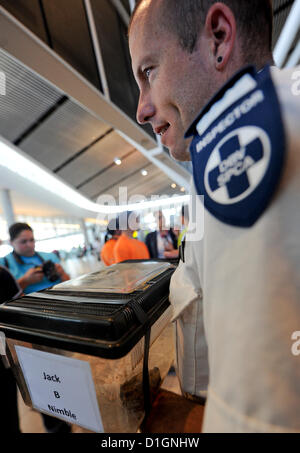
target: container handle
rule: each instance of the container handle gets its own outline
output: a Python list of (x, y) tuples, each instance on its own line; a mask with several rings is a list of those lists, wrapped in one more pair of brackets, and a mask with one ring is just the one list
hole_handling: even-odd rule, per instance
[(146, 418), (150, 411), (151, 406), (150, 391), (149, 371), (148, 364), (149, 354), (150, 344), (151, 328), (150, 326), (145, 335), (144, 348), (143, 370), (143, 385), (144, 401), (145, 417), (146, 415)]
[(2, 356), (6, 356), (6, 339), (5, 334), (4, 332), (0, 332), (0, 355)]
[(3, 364), (6, 370), (7, 369), (11, 367), (7, 358), (6, 351), (6, 337), (4, 332), (0, 332), (0, 359), (2, 359)]

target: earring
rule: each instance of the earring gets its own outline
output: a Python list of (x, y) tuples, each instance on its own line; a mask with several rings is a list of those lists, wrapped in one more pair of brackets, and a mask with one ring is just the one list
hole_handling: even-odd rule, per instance
[(217, 62), (220, 63), (223, 61), (223, 57), (221, 56), (220, 56), (217, 58)]

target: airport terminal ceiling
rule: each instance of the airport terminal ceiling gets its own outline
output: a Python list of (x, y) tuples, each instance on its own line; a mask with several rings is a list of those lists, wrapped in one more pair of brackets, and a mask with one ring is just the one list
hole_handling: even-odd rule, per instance
[[(167, 167), (177, 174), (180, 180), (188, 180), (189, 174), (184, 167), (170, 159), (165, 149), (156, 156), (156, 163), (147, 157), (147, 153), (158, 146), (155, 138), (149, 128), (142, 128), (136, 124), (135, 119), (138, 91), (131, 71), (127, 40), (126, 25), (130, 16), (129, 0), (0, 0), (0, 19), (2, 25), (0, 35), (0, 70), (6, 74), (6, 96), (0, 96), (0, 135), (62, 179), (85, 196), (94, 201), (102, 194), (110, 194), (118, 198), (118, 187), (128, 187), (128, 197), (137, 193), (145, 196), (180, 193), (180, 183), (175, 190), (170, 187), (173, 182), (172, 173), (167, 174), (162, 170)], [(274, 0), (274, 22), (273, 45), (275, 45), (294, 1)], [(54, 61), (58, 71), (52, 75), (50, 67)], [(121, 165), (115, 165), (114, 158), (122, 160)], [(87, 5), (92, 13), (92, 23), (88, 12)], [(99, 51), (102, 65), (99, 69)]]

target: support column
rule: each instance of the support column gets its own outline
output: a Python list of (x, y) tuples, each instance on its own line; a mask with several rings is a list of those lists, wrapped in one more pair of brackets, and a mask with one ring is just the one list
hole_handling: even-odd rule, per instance
[(6, 220), (8, 229), (14, 222), (15, 224), (15, 217), (12, 204), (10, 195), (10, 191), (7, 189), (3, 189), (0, 191), (1, 193), (1, 202), (3, 210), (4, 219)]
[(96, 57), (96, 61), (99, 74), (104, 94), (107, 100), (110, 100), (110, 96), (108, 82), (107, 78), (100, 45), (99, 38), (97, 32), (95, 20), (90, 0), (84, 0), (84, 3), (90, 32), (92, 40), (93, 49)]
[(86, 225), (84, 219), (80, 219), (80, 223), (82, 232), (84, 236), (85, 245), (88, 249), (89, 245), (89, 241)]
[(277, 42), (273, 53), (275, 64), (279, 67), (283, 67), (285, 60), (292, 45), (297, 34), (299, 29), (300, 19), (300, 0), (295, 0), (292, 7), (288, 17), (282, 30), (279, 38)]

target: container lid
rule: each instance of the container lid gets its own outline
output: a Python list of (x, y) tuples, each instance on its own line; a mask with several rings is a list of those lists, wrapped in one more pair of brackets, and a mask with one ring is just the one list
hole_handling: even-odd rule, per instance
[(149, 262), (135, 263), (122, 263), (122, 265), (115, 264), (103, 270), (92, 273), (61, 283), (50, 289), (50, 293), (62, 292), (66, 293), (76, 291), (80, 296), (80, 293), (97, 293), (101, 292), (106, 293), (129, 294), (145, 286), (147, 282), (171, 267), (171, 263), (155, 262), (147, 261)]
[(4, 331), (7, 337), (39, 345), (89, 354), (107, 358), (120, 358), (130, 351), (135, 344), (143, 337), (150, 326), (163, 316), (165, 311), (170, 308), (168, 296), (170, 279), (176, 268), (168, 263), (146, 261), (137, 263), (121, 263), (109, 268), (55, 286), (54, 288), (31, 294), (19, 299), (0, 305), (0, 331)]

